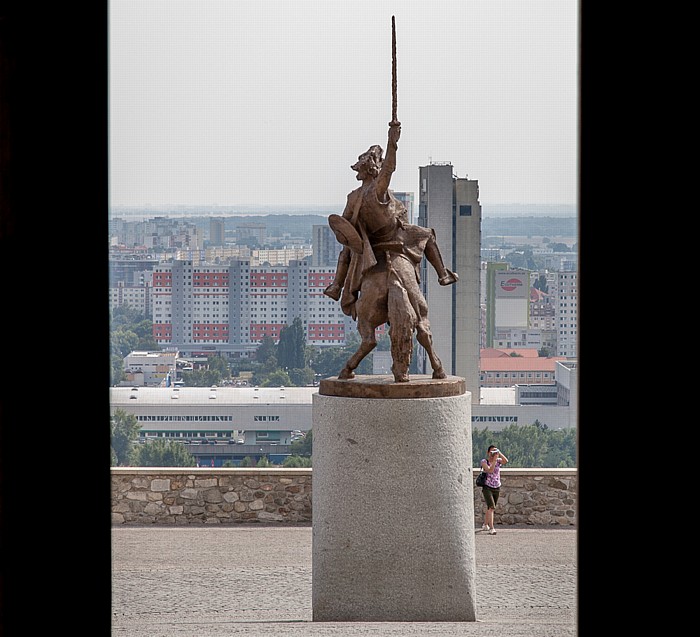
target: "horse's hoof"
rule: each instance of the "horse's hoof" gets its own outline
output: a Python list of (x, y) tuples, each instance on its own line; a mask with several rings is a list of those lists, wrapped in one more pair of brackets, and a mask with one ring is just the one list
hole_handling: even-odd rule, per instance
[(434, 379), (445, 379), (447, 376), (443, 368), (439, 370), (433, 372), (432, 377)]
[(409, 376), (406, 374), (400, 374), (402, 375), (395, 376), (395, 382), (409, 382)]
[(342, 379), (351, 379), (355, 378), (355, 375), (353, 371), (345, 369), (343, 369), (337, 378)]

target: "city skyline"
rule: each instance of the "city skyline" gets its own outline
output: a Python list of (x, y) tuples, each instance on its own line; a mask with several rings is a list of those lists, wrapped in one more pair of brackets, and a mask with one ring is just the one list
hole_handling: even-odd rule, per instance
[(348, 193), (359, 185), (350, 166), (372, 143), (386, 147), (387, 124), (391, 116), (391, 15), (396, 17), (397, 47), (398, 116), (403, 126), (392, 190), (417, 192), (419, 166), (449, 161), (456, 175), (479, 181), (481, 204), (578, 204), (578, 3), (531, 0), (468, 3), (444, 0), (435, 3), (368, 1), (330, 3), (308, 0), (292, 4), (281, 2), (156, 1), (115, 0), (110, 5), (110, 205), (115, 206), (343, 206)]

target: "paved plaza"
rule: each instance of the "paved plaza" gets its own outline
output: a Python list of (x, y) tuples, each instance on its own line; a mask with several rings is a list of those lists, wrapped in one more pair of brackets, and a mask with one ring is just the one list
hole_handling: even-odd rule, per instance
[(575, 637), (577, 633), (577, 531), (570, 527), (521, 527), (499, 526), (497, 535), (475, 534), (477, 622), (312, 622), (312, 527), (231, 526), (173, 527), (115, 526), (112, 530), (112, 637), (229, 637), (236, 636), (353, 637), (357, 636), (434, 637)]

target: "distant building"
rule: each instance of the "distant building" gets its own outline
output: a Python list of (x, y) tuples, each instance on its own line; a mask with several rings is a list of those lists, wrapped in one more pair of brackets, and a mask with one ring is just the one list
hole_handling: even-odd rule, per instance
[(331, 267), (336, 268), (339, 255), (344, 246), (338, 242), (333, 232), (328, 224), (312, 226), (312, 250), (311, 265), (315, 267)]
[(136, 221), (129, 221), (118, 218), (110, 219), (108, 227), (111, 245), (122, 245), (127, 248), (138, 247), (144, 247), (148, 249), (201, 249), (203, 245), (203, 239), (201, 231), (196, 225), (182, 220), (165, 217), (155, 217), (151, 219)]
[(414, 215), (414, 192), (393, 191), (394, 197), (403, 203), (407, 210), (408, 219), (410, 224), (415, 224)]
[(209, 244), (210, 247), (219, 246), (224, 246), (225, 242), (225, 219), (218, 217), (210, 217)]
[[(545, 349), (558, 356), (573, 358), (577, 357), (577, 272), (542, 272), (513, 269), (505, 262), (486, 263), (485, 294), (485, 346), (499, 348), (528, 348)], [(547, 292), (534, 288), (534, 283), (542, 276), (546, 278)]]
[(111, 310), (128, 306), (130, 308), (135, 310), (144, 316), (150, 318), (152, 315), (152, 287), (150, 281), (142, 285), (126, 285), (121, 281), (114, 287), (109, 287), (109, 306)]
[(338, 303), (324, 295), (323, 291), (333, 280), (335, 268), (311, 266), (306, 259), (290, 260), (288, 266), (253, 266), (249, 259), (236, 259), (225, 265), (205, 264), (195, 265), (190, 260), (159, 264), (154, 270), (153, 287), (153, 336), (160, 345), (176, 348), (188, 356), (219, 352), (231, 357), (248, 357), (265, 337), (279, 338), (281, 330), (299, 316), (304, 327), (307, 344), (323, 347), (344, 345), (350, 319), (343, 314)]
[(169, 376), (174, 380), (175, 377), (179, 352), (172, 350), (167, 351), (133, 351), (124, 358), (123, 366), (126, 380), (123, 384), (133, 385), (142, 383), (146, 386), (156, 386), (165, 385)]
[(115, 287), (120, 283), (126, 286), (143, 285), (150, 282), (153, 269), (159, 262), (157, 258), (132, 254), (128, 256), (117, 252), (111, 252), (108, 259), (109, 275), (109, 283), (110, 287)]
[(264, 245), (266, 237), (266, 224), (262, 223), (249, 222), (236, 225), (236, 239), (237, 243), (243, 243), (250, 239), (255, 239), (260, 246)]
[(250, 264), (256, 266), (263, 265), (280, 266), (278, 265), (288, 266), (292, 260), (300, 260), (311, 257), (312, 253), (312, 248), (310, 245), (285, 248), (275, 248), (259, 249), (253, 250)]
[[(237, 463), (245, 456), (274, 455), (279, 463), (291, 452), (290, 444), (295, 434), (312, 430), (312, 400), (319, 387), (256, 388), (252, 387), (138, 387), (112, 387), (110, 391), (110, 407), (112, 415), (118, 408), (135, 416), (140, 427), (139, 441), (163, 439), (183, 442), (194, 456), (208, 463), (213, 459), (218, 467), (226, 461)], [(551, 429), (576, 428), (576, 362), (569, 361), (560, 364), (556, 386), (562, 399), (554, 403), (548, 393), (539, 403), (526, 396), (526, 385), (520, 393), (526, 404), (518, 404), (516, 387), (481, 389), (481, 402), (472, 406), (471, 427), (500, 431), (512, 425), (531, 425), (537, 421)], [(437, 435), (428, 426), (426, 436)]]
[(557, 326), (557, 355), (574, 358), (578, 355), (577, 348), (578, 305), (577, 272), (558, 272), (555, 291)]
[(485, 387), (505, 387), (520, 384), (538, 384), (555, 383), (555, 370), (557, 362), (567, 360), (562, 357), (503, 356), (505, 357), (481, 356), (481, 363), (480, 386)]
[[(424, 258), (421, 269), (421, 281), (429, 308), (429, 318), (436, 350), (448, 374), (464, 377), (474, 404), (479, 402), (479, 353), (481, 342), (480, 278), (481, 274), (480, 248), (481, 244), (481, 207), (477, 180), (455, 177), (450, 163), (433, 163), (419, 168), (419, 204), (418, 225), (434, 229), (439, 247), (446, 266), (457, 273), (461, 280), (450, 286), (440, 286), (432, 266)], [(421, 373), (430, 373), (430, 368), (424, 349), (419, 347)]]

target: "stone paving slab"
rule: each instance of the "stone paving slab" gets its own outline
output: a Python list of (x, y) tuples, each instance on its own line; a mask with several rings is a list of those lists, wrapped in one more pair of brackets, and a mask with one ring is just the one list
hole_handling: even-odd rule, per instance
[(392, 622), (313, 622), (311, 600), (311, 527), (218, 526), (186, 527), (121, 526), (112, 528), (112, 637), (273, 636), (317, 637), (334, 636), (479, 637), (496, 634), (500, 637), (575, 637), (577, 633), (577, 531), (572, 528), (499, 527), (496, 536), (475, 533), (477, 621), (452, 623)]

